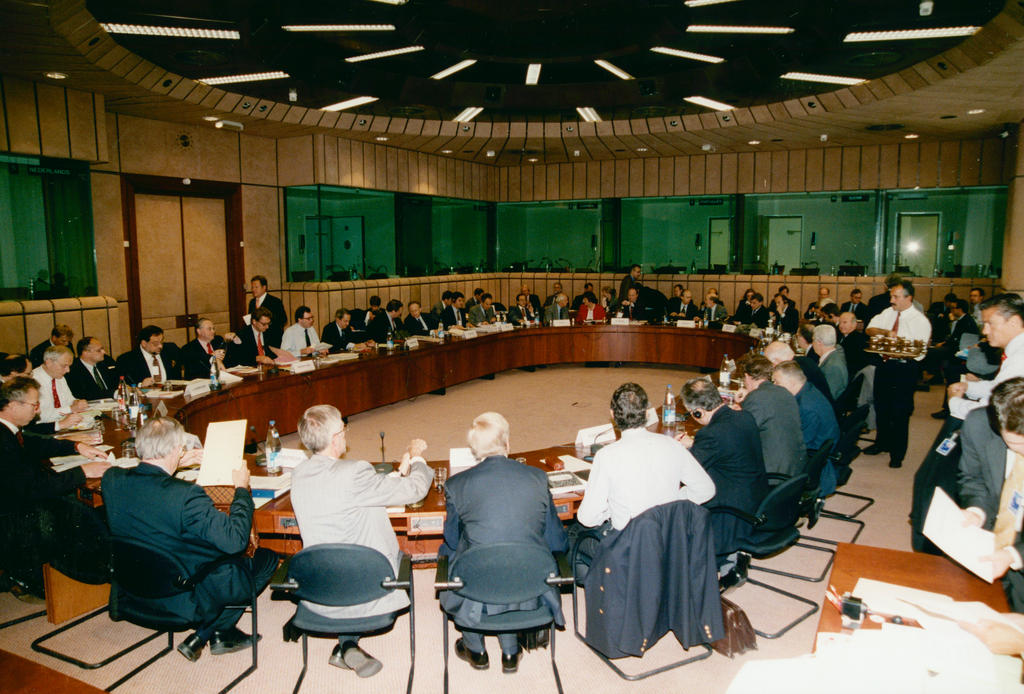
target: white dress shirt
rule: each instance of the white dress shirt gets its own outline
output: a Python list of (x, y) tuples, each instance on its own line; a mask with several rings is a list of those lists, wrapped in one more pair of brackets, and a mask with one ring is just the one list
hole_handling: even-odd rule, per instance
[(950, 399), (949, 406), (951, 416), (962, 419), (972, 410), (981, 407), (987, 406), (992, 392), (999, 383), (1018, 376), (1024, 376), (1024, 333), (1018, 335), (1009, 342), (1004, 349), (1005, 357), (995, 377), (991, 380), (967, 381), (966, 397), (958, 397)]
[[(880, 328), (886, 330), (891, 330), (896, 321), (897, 314), (899, 318), (897, 337), (912, 340), (929, 341), (931, 336), (931, 324), (928, 318), (913, 305), (901, 312), (890, 306), (872, 319), (866, 328)], [(923, 352), (915, 361), (921, 361), (926, 357)]]
[(167, 378), (167, 374), (164, 368), (162, 357), (158, 354), (153, 354), (147, 351), (140, 346), (139, 350), (142, 355), (152, 377), (157, 381), (158, 377), (161, 382), (166, 382)]
[[(298, 323), (294, 323), (285, 330), (282, 337), (281, 349), (289, 352), (297, 357), (301, 356), (301, 350), (305, 349), (307, 346), (316, 346), (320, 341), (316, 331), (312, 326), (309, 328), (304, 328)], [(306, 342), (306, 334), (309, 338), (309, 345)]]
[(71, 405), (75, 398), (63, 377), (56, 379), (57, 391), (60, 402), (60, 408), (55, 406), (53, 395), (53, 387), (54, 379), (40, 366), (33, 370), (32, 377), (40, 384), (39, 395), (40, 410), (39, 421), (44, 423), (57, 422), (71, 412)]
[(701, 505), (715, 496), (715, 485), (703, 467), (683, 445), (668, 436), (653, 433), (643, 428), (623, 430), (621, 439), (600, 449), (595, 456), (583, 500), (577, 512), (577, 518), (581, 524), (592, 527), (599, 525), (610, 518), (615, 529), (620, 530), (634, 517), (655, 506), (678, 500), (688, 500)]

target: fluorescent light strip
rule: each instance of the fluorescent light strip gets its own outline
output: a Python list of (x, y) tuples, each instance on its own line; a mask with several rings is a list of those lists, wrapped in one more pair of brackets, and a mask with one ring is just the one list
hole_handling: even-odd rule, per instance
[(329, 111), (340, 111), (374, 102), (378, 100), (378, 97), (366, 96), (360, 96), (330, 105), (324, 107), (320, 110)]
[(594, 63), (621, 79), (626, 80), (634, 79), (634, 77), (620, 68), (605, 60), (601, 59), (595, 59)]
[(416, 45), (401, 48), (359, 55), (345, 58), (346, 62), (354, 63), (411, 53), (424, 50), (424, 46)]
[(867, 81), (862, 78), (858, 78), (798, 72), (788, 72), (779, 76), (783, 79), (851, 86)]
[(110, 34), (125, 34), (147, 36), (187, 38), (240, 40), (240, 33), (236, 30), (228, 30), (188, 27), (180, 27), (111, 23), (100, 23), (101, 27)]
[(602, 120), (600, 116), (593, 107), (577, 107), (576, 109), (581, 118), (586, 122), (598, 122)]
[(464, 69), (476, 64), (477, 60), (473, 59), (466, 59), (447, 68), (431, 76), (431, 79), (439, 80), (443, 79)]
[(692, 96), (684, 98), (685, 101), (717, 111), (722, 111), (735, 110), (734, 106), (717, 101), (701, 96)]
[(453, 120), (456, 122), (469, 122), (483, 111), (483, 107), (468, 107), (458, 114)]
[(692, 33), (717, 33), (740, 34), (788, 34), (796, 32), (794, 28), (781, 26), (777, 27), (767, 26), (743, 26), (721, 25), (689, 25), (685, 31)]
[(934, 38), (945, 38), (971, 36), (981, 28), (976, 26), (961, 26), (955, 27), (901, 30), (891, 30), (868, 32), (854, 32), (846, 35), (843, 42), (864, 42), (898, 40), (910, 40)]
[(699, 7), (737, 1), (735, 0), (685, 0), (684, 3), (687, 7)]
[(536, 85), (539, 80), (541, 69), (541, 64), (531, 63), (527, 69), (525, 81), (525, 85)]
[(322, 24), (318, 25), (283, 25), (281, 28), (286, 31), (293, 32), (346, 32), (369, 31), (395, 31), (396, 27), (392, 24)]
[(280, 71), (270, 71), (272, 72), (254, 73), (233, 75), (217, 77), (201, 78), (196, 80), (208, 85), (217, 85), (258, 81), (288, 78), (290, 74)]
[(661, 46), (657, 46), (650, 49), (653, 52), (676, 57), (711, 63), (722, 63), (726, 59), (719, 57)]
[(377, 2), (384, 4), (395, 5), (404, 5), (409, 0), (371, 0)]

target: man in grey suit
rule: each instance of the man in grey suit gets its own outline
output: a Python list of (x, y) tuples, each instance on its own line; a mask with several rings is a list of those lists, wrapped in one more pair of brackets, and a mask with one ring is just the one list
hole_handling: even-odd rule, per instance
[[(346, 450), (345, 427), (340, 412), (331, 405), (317, 405), (306, 410), (298, 424), (299, 435), (304, 446), (315, 453), (293, 470), (291, 498), (304, 546), (332, 543), (356, 544), (378, 550), (388, 558), (396, 572), (399, 568), (401, 553), (385, 507), (417, 502), (426, 495), (433, 477), (432, 472), (421, 457), (427, 443), (420, 439), (413, 439), (402, 457), (398, 477), (378, 474), (368, 462), (340, 459)], [(408, 596), (402, 591), (395, 591), (372, 602), (349, 606), (327, 606), (308, 604), (310, 610), (334, 619), (359, 618), (397, 612), (409, 606)], [(380, 671), (382, 664), (359, 647), (357, 635), (339, 635), (339, 641), (328, 662), (342, 669), (351, 669), (360, 677), (369, 677)]]
[(795, 397), (784, 388), (772, 382), (773, 363), (763, 356), (756, 355), (742, 360), (744, 388), (741, 408), (752, 415), (757, 423), (761, 441), (766, 472), (794, 476), (803, 472), (806, 464), (806, 449), (801, 432), (801, 424), (799, 408)]
[(568, 297), (563, 292), (553, 296), (553, 302), (545, 308), (544, 324), (550, 325), (554, 320), (569, 319), (571, 318), (568, 308)]
[(479, 325), (496, 322), (496, 318), (495, 311), (493, 307), (493, 296), (489, 293), (483, 293), (480, 297), (480, 301), (469, 310), (469, 322), (475, 325)]
[(830, 324), (823, 324), (815, 327), (813, 333), (812, 349), (818, 356), (818, 366), (824, 375), (833, 400), (835, 400), (845, 391), (849, 378), (845, 355), (841, 347), (837, 346), (836, 328)]

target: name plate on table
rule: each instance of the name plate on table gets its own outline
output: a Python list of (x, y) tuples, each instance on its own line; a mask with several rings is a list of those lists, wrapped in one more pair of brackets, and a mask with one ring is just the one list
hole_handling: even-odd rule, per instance
[(722, 331), (728, 333), (735, 333), (737, 330), (737, 326), (733, 324), (723, 324)]
[(695, 328), (696, 324), (694, 320), (677, 320), (676, 327), (685, 328)]
[(302, 360), (293, 362), (290, 365), (290, 369), (292, 373), (298, 373), (309, 372), (315, 370), (315, 363), (311, 360)]
[(627, 326), (630, 325), (630, 319), (623, 317), (613, 317), (610, 321), (610, 325), (623, 325)]
[(762, 330), (759, 328), (751, 328), (748, 333), (749, 336), (753, 338), (760, 338), (762, 334)]
[(571, 327), (571, 319), (553, 319), (550, 325), (553, 327)]
[(413, 349), (418, 347), (419, 343), (418, 339), (414, 337), (406, 338), (405, 345), (407, 349)]
[(473, 329), (470, 329), (462, 331), (461, 336), (464, 339), (469, 339), (476, 338), (478, 335), (477, 331)]
[(185, 389), (184, 396), (187, 398), (195, 397), (206, 393), (210, 391), (210, 382), (206, 379), (197, 379), (190, 383)]
[(515, 327), (510, 323), (500, 323), (500, 331), (505, 332), (514, 331)]

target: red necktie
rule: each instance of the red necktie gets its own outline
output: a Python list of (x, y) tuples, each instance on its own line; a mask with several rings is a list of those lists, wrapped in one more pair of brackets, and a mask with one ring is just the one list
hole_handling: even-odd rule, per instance
[(212, 356), (213, 352), (211, 343), (207, 343), (207, 353)]
[(1007, 357), (1007, 355), (1004, 350), (1004, 352), (1001, 356), (1001, 361), (1006, 361)]
[(61, 405), (56, 383), (56, 379), (52, 379), (51, 381), (54, 406), (55, 409), (60, 409)]
[(24, 437), (22, 432), (19, 427), (16, 433), (16, 438), (19, 445), (19, 446), (24, 447)]
[(897, 315), (891, 330), (898, 336), (899, 325), (900, 321), (900, 312), (897, 312)]
[(256, 337), (258, 356), (264, 356), (264, 349), (260, 333), (257, 333)]

